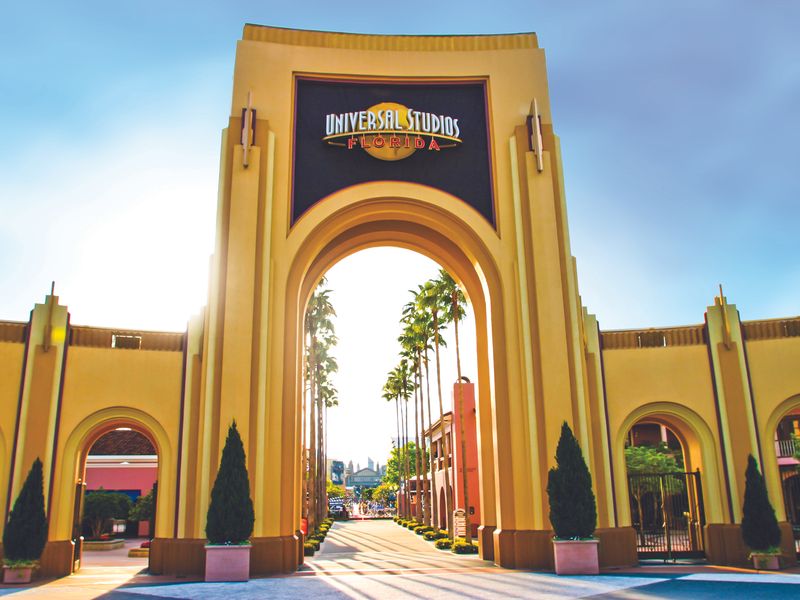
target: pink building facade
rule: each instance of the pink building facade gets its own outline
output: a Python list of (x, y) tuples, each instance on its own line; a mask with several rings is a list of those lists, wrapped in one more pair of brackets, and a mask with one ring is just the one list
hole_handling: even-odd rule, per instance
[[(478, 470), (477, 426), (475, 404), (475, 388), (473, 383), (457, 383), (453, 385), (452, 398), (455, 411), (446, 413), (441, 422), (437, 421), (425, 434), (428, 438), (435, 469), (432, 480), (437, 492), (439, 528), (446, 528), (446, 509), (444, 458), (447, 454), (450, 469), (450, 489), (455, 491), (452, 498), (453, 511), (464, 510), (469, 517), (472, 535), (476, 537), (478, 525), (481, 521)], [(464, 422), (463, 447), (461, 429), (458, 410), (463, 406)], [(468, 507), (464, 501), (464, 474), (465, 464), (468, 501)]]

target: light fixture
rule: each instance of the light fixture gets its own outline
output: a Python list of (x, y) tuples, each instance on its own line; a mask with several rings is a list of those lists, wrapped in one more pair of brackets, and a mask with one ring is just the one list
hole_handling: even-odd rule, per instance
[(130, 464), (129, 461), (123, 461), (119, 464), (122, 465), (128, 465)]
[(128, 427), (118, 427), (114, 429), (116, 430), (114, 431), (132, 431), (132, 428)]

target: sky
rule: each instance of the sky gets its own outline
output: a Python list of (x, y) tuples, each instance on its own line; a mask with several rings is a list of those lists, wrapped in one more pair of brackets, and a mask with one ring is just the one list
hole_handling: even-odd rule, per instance
[[(721, 282), (729, 301), (738, 305), (744, 320), (799, 315), (800, 265), (796, 254), (800, 188), (797, 145), (800, 135), (800, 3), (793, 1), (586, 1), (404, 2), (402, 6), (361, 1), (89, 2), (4, 3), (0, 30), (0, 319), (26, 320), (34, 302), (42, 301), (53, 279), (62, 302), (68, 304), (74, 324), (177, 330), (205, 304), (209, 257), (213, 247), (220, 136), (229, 109), (235, 47), (245, 22), (290, 27), (370, 33), (444, 34), (536, 31), (546, 52), (554, 127), (562, 142), (572, 252), (577, 258), (582, 301), (607, 329), (700, 323)], [(351, 398), (352, 425), (363, 424), (362, 413), (375, 402), (375, 384), (363, 382), (394, 365), (357, 354), (366, 342), (346, 342), (338, 382), (342, 398)], [(368, 260), (357, 255), (333, 268), (340, 331), (358, 331), (343, 315), (356, 314), (357, 273), (380, 273), (380, 255)], [(408, 290), (437, 269), (421, 259), (408, 259), (396, 274), (397, 289)], [(360, 462), (386, 448), (352, 442), (335, 450)], [(396, 326), (390, 301), (374, 300), (387, 308), (386, 331)]]

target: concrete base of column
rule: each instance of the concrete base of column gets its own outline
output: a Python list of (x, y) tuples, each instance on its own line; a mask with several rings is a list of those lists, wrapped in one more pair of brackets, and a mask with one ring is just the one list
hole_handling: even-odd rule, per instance
[[(752, 566), (752, 561), (748, 558), (750, 553), (741, 536), (741, 524), (708, 524), (705, 528), (705, 551), (708, 562), (712, 564), (719, 565)], [(789, 567), (797, 565), (797, 558), (791, 524), (787, 522), (780, 522), (779, 526), (781, 533), (781, 548), (782, 554), (781, 561), (782, 567)]]
[(298, 544), (303, 550), (299, 539), (295, 534), (288, 536), (252, 538), (253, 548), (251, 552), (251, 559), (250, 568), (251, 576), (284, 573), (291, 573), (297, 570), (298, 564)]
[(59, 577), (68, 575), (72, 573), (74, 569), (74, 543), (70, 540), (58, 540), (47, 542), (40, 560), (40, 574), (46, 577)]
[(479, 554), (482, 559), (492, 561), (494, 560), (494, 544), (493, 533), (495, 530), (495, 525), (482, 525), (478, 527), (477, 538), (479, 545)]
[(298, 568), (304, 564), (304, 549), (303, 545), (305, 540), (305, 538), (301, 530), (296, 530), (294, 535), (298, 538), (297, 549), (297, 566)]
[[(152, 541), (150, 551), (150, 573), (155, 574), (191, 576), (203, 577), (205, 570), (205, 539), (185, 539), (157, 538)], [(286, 536), (251, 538), (252, 547), (250, 557), (250, 576), (256, 576), (294, 572), (302, 562), (302, 545), (297, 535)]]
[[(554, 533), (550, 530), (498, 530), (493, 531), (494, 543), (494, 562), (501, 567), (515, 569), (554, 570), (554, 562), (552, 538)], [(638, 564), (635, 530), (629, 527), (607, 528), (596, 530), (595, 535), (600, 541), (599, 550), (600, 567), (624, 566), (633, 566)]]

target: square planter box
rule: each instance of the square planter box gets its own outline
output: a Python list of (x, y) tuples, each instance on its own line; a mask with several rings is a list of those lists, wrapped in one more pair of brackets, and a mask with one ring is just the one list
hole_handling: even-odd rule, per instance
[(3, 583), (10, 584), (30, 583), (31, 582), (33, 567), (13, 567), (3, 566)]
[(206, 544), (205, 582), (225, 582), (248, 581), (249, 577), (250, 553), (251, 545), (216, 545)]
[(592, 575), (599, 574), (599, 559), (598, 552), (599, 540), (553, 540), (556, 575)]
[(760, 554), (752, 553), (752, 558), (755, 570), (780, 570), (780, 555), (768, 554)]

